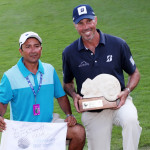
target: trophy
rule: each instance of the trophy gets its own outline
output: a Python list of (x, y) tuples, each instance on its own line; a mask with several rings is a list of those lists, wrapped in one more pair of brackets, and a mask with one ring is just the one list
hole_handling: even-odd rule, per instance
[(120, 92), (121, 92), (121, 88), (120, 83), (117, 78), (111, 75), (107, 74), (101, 74), (97, 76), (92, 80), (88, 78), (89, 79), (86, 79), (82, 85), (81, 94), (83, 95), (83, 99), (79, 100), (79, 108), (81, 112), (85, 111), (101, 109), (116, 108), (120, 101), (117, 97)]

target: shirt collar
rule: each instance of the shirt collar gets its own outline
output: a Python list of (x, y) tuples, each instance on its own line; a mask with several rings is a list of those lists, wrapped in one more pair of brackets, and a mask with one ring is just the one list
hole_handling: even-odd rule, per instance
[[(101, 32), (98, 28), (97, 31), (100, 35), (100, 39), (99, 43), (105, 45), (105, 37), (103, 32)], [(78, 49), (79, 51), (83, 49), (86, 49), (83, 43), (82, 38), (81, 36), (78, 40)]]
[[(26, 77), (30, 74), (32, 74), (32, 72), (31, 72), (27, 69), (23, 63), (23, 57), (21, 57), (17, 64), (19, 69), (23, 75), (25, 77)], [(39, 59), (39, 64), (37, 73), (38, 72), (42, 72), (40, 73), (44, 74), (44, 69), (41, 61)]]

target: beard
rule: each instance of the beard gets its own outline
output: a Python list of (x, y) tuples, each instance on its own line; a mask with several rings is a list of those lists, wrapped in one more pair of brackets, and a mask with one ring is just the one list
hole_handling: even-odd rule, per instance
[(89, 41), (93, 39), (95, 35), (95, 32), (91, 29), (88, 29), (84, 30), (81, 34), (81, 35), (84, 40)]

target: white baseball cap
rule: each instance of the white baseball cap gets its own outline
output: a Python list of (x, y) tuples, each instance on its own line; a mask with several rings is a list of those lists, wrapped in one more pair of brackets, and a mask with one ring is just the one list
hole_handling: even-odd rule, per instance
[(30, 31), (28, 32), (24, 32), (26, 33), (21, 34), (19, 41), (19, 45), (21, 49), (22, 44), (24, 44), (25, 43), (27, 39), (32, 37), (37, 39), (41, 44), (42, 42), (42, 40), (38, 34), (34, 32)]

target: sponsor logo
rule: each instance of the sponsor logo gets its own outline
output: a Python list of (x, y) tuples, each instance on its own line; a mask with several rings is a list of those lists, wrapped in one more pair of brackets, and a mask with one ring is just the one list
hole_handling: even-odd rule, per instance
[(108, 55), (107, 58), (106, 62), (111, 62), (112, 60), (112, 55)]
[(130, 59), (130, 63), (131, 62), (133, 66), (135, 63), (131, 55)]
[(90, 66), (88, 65), (90, 64), (85, 61), (83, 61), (83, 63), (82, 61), (78, 67), (79, 67)]
[(79, 16), (85, 14), (87, 14), (87, 10), (85, 6), (80, 7), (78, 8), (78, 12)]

